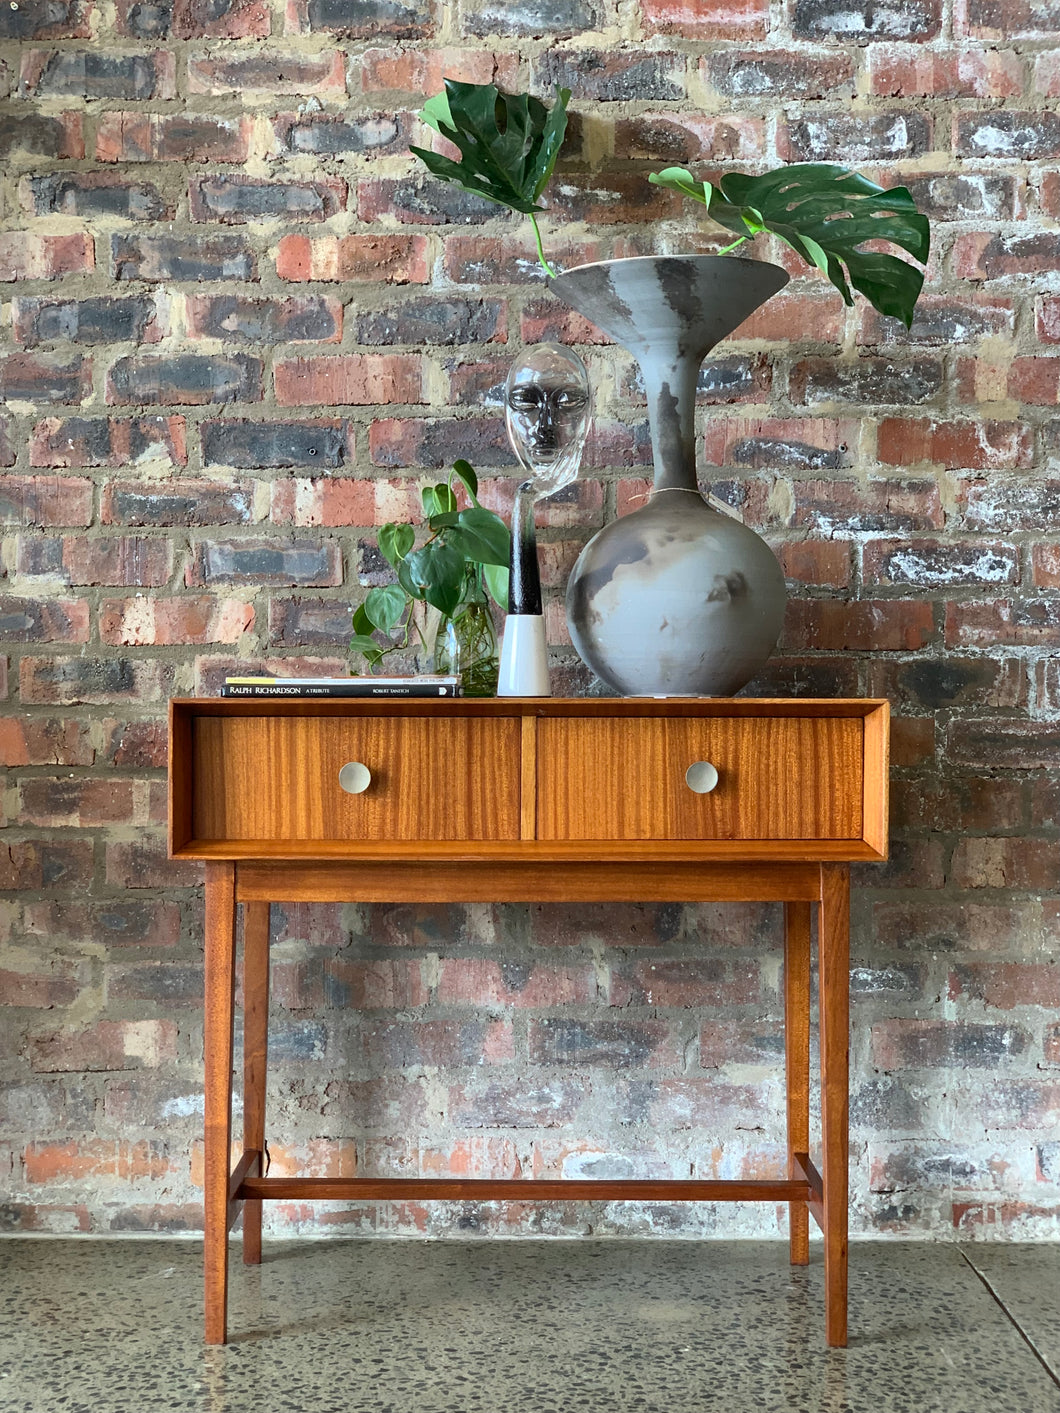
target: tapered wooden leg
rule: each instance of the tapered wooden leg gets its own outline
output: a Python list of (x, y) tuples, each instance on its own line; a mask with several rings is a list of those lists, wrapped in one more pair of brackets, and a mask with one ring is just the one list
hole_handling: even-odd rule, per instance
[(204, 1060), (205, 1064), (204, 1262), (205, 1268), (205, 1338), (207, 1344), (225, 1344), (227, 1327), (228, 1225), (232, 1111), (233, 1019), (235, 984), (235, 876), (233, 863), (206, 863), (205, 980)]
[[(269, 993), (269, 904), (260, 902), (243, 903), (244, 1097), (243, 1150), (262, 1153), (264, 1149)], [(245, 1264), (259, 1264), (261, 1259), (262, 1203), (260, 1199), (246, 1199), (243, 1205), (243, 1260)]]
[[(785, 903), (784, 1007), (787, 1111), (788, 1179), (802, 1176), (795, 1168), (794, 1154), (809, 1151), (810, 973), (810, 948), (811, 906), (808, 902)], [(809, 1259), (809, 1211), (805, 1201), (792, 1201), (789, 1205), (790, 1260), (792, 1264), (805, 1265)]]
[(824, 865), (821, 871), (821, 897), (818, 928), (820, 1033), (822, 1085), (822, 1160), (826, 1311), (826, 1339), (829, 1346), (846, 1346), (847, 1342), (848, 1124), (849, 1014), (849, 867), (845, 865)]

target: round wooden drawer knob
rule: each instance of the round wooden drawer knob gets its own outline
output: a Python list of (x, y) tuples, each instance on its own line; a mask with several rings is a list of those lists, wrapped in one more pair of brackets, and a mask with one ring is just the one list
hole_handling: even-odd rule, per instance
[(696, 761), (689, 766), (685, 774), (685, 779), (688, 786), (692, 791), (698, 794), (705, 794), (711, 792), (719, 782), (719, 774), (715, 766), (705, 761)]
[(371, 783), (371, 772), (367, 766), (359, 762), (348, 762), (340, 769), (338, 778), (340, 786), (345, 792), (352, 794), (364, 793)]

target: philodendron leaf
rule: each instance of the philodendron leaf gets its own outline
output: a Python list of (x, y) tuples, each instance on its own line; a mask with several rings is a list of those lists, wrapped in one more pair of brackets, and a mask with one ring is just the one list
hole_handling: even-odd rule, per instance
[(905, 187), (884, 189), (864, 176), (834, 164), (793, 164), (758, 177), (728, 172), (715, 187), (710, 182), (698, 182), (686, 170), (672, 167), (651, 175), (648, 180), (705, 204), (711, 219), (744, 239), (766, 230), (788, 243), (806, 262), (822, 270), (850, 306), (853, 301), (850, 286), (862, 293), (876, 309), (911, 326), (915, 304), (923, 286), (923, 273), (892, 254), (861, 251), (860, 246), (879, 239), (900, 247), (922, 264), (927, 262), (930, 245), (929, 223)]
[(385, 633), (389, 633), (401, 620), (407, 604), (407, 597), (403, 589), (396, 585), (388, 585), (370, 590), (365, 598), (364, 605), (365, 612), (374, 627)]
[(503, 566), (491, 564), (486, 564), (483, 569), (483, 575), (488, 592), (498, 605), (507, 613), (508, 607), (509, 585), (509, 570), (507, 565)]
[(542, 209), (537, 202), (553, 171), (566, 131), (566, 108), (571, 91), (556, 87), (556, 102), (550, 112), (540, 100), (528, 95), (504, 95), (493, 85), (469, 84), (446, 78), (444, 94), (429, 99), (420, 114), (425, 122), (459, 149), (460, 161), (411, 145), (409, 150), (436, 176), (467, 191), (526, 215)]
[(378, 546), (385, 559), (396, 569), (399, 562), (411, 552), (415, 542), (415, 533), (410, 525), (397, 523), (387, 523), (380, 528), (378, 535)]
[(461, 597), (465, 564), (464, 554), (440, 540), (434, 540), (408, 556), (402, 563), (402, 569), (407, 571), (410, 581), (415, 587), (414, 597), (423, 599), (448, 617), (454, 613)]
[(473, 504), (477, 506), (478, 482), (477, 474), (470, 463), (463, 459), (458, 459), (453, 463), (452, 474), (456, 476), (464, 486)]

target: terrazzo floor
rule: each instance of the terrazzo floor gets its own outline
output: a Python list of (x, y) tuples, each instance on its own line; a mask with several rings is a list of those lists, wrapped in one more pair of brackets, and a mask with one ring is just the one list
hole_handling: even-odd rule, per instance
[(243, 1269), (234, 1244), (228, 1347), (208, 1349), (201, 1344), (201, 1248), (188, 1241), (26, 1240), (0, 1242), (0, 1410), (4, 1413), (201, 1413), (652, 1413), (1052, 1413), (1060, 1413), (1060, 1250), (1046, 1247), (856, 1244), (851, 1247), (851, 1344), (843, 1351), (824, 1348), (820, 1247), (808, 1269), (792, 1270), (781, 1243), (575, 1242), (268, 1242), (263, 1266)]

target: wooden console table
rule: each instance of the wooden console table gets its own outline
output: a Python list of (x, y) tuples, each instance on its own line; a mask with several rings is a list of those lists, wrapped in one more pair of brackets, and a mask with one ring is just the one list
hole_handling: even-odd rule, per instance
[[(206, 862), (205, 985), (205, 1323), (207, 1343), (226, 1342), (229, 1230), (242, 1209), (244, 1262), (260, 1262), (263, 1199), (572, 1199), (667, 1201), (760, 1200), (789, 1203), (791, 1261), (807, 1264), (810, 1214), (824, 1231), (827, 1342), (838, 1347), (847, 1341), (849, 862), (886, 858), (889, 712), (886, 701), (717, 699), (173, 700), (170, 715), (170, 855)], [(263, 1173), (271, 901), (543, 902), (550, 901), (783, 901), (788, 1176), (772, 1181), (511, 1180), (267, 1178)], [(819, 1003), (822, 1101), (821, 1170), (809, 1158), (810, 949), (812, 904), (818, 907)], [(244, 1089), (242, 1157), (231, 1170), (236, 904), (244, 908)]]

